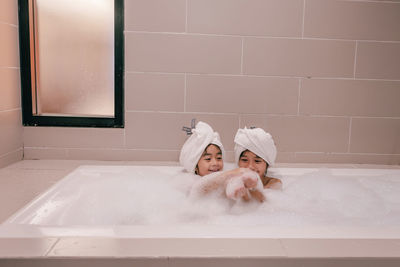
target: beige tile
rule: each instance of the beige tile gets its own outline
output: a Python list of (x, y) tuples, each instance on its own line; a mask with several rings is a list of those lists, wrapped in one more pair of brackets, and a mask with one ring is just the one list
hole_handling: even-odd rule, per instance
[[(75, 160), (59, 160), (55, 159), (45, 160), (47, 159), (39, 160), (29, 160), (25, 159), (23, 160), (7, 167), (7, 170), (15, 169), (20, 170), (48, 170), (52, 171), (53, 170), (60, 171), (64, 170), (67, 171), (71, 171), (78, 167), (80, 165), (87, 165), (89, 161)], [(103, 161), (101, 164), (105, 164)]]
[(263, 128), (273, 136), (279, 154), (281, 152), (346, 152), (349, 138), (349, 119), (337, 117), (318, 117), (296, 116), (273, 116), (251, 115), (243, 115), (241, 118), (241, 127), (248, 126), (246, 127), (254, 126)]
[(234, 151), (232, 150), (225, 150), (226, 153), (225, 162), (229, 162), (232, 163), (234, 162)]
[(101, 238), (61, 238), (60, 240), (48, 254), (50, 257), (55, 256), (59, 257), (62, 256), (92, 256), (137, 257), (155, 257), (159, 258), (176, 257), (235, 257), (280, 256), (284, 256), (279, 240), (271, 239), (230, 239), (220, 238), (216, 239), (198, 238), (161, 239), (157, 238), (145, 239), (123, 239)]
[(227, 74), (239, 74), (241, 63), (241, 39), (233, 37), (195, 35), (169, 34), (150, 34), (128, 33), (125, 35), (126, 51), (126, 71), (173, 72), (204, 73)]
[(12, 25), (0, 23), (0, 34), (1, 38), (0, 47), (0, 67), (19, 67), (18, 44), (18, 28)]
[(182, 74), (160, 74), (138, 73), (125, 73), (125, 92), (126, 110), (159, 111), (184, 111), (184, 102), (185, 76)]
[(49, 249), (57, 242), (57, 238), (39, 238), (35, 239), (21, 238), (0, 238), (0, 258), (12, 258), (19, 257), (17, 258), (30, 257), (37, 257), (44, 256)]
[(395, 257), (399, 257), (400, 245), (400, 240), (382, 239), (327, 239), (323, 240), (313, 239), (283, 239), (281, 241), (283, 246), (289, 257), (312, 258), (330, 257), (333, 258), (337, 257), (342, 258), (358, 258)]
[(387, 79), (393, 79), (400, 80), (400, 43), (388, 43), (366, 42), (359, 42), (357, 50), (356, 70), (355, 74), (357, 78)]
[(191, 116), (180, 113), (156, 113), (126, 112), (126, 145), (128, 148), (141, 149), (160, 149), (179, 150), (187, 136), (185, 134), (182, 130), (182, 126), (190, 125)]
[(23, 130), (21, 119), (21, 110), (15, 110), (0, 112), (0, 155), (3, 155), (7, 153), (12, 152), (18, 149), (22, 148), (23, 144), (22, 136)]
[(53, 266), (62, 267), (87, 267), (91, 266), (102, 267), (107, 267), (111, 266), (116, 267), (129, 267), (133, 266), (148, 267), (165, 267), (169, 266), (166, 259), (150, 258), (113, 258), (115, 257), (104, 258), (82, 257), (83, 258), (75, 257), (62, 257), (58, 258), (44, 258), (8, 259), (0, 260), (0, 265), (3, 267), (55, 267)]
[(295, 154), (295, 160), (292, 162), (307, 163), (326, 163), (349, 164), (380, 164), (391, 165), (391, 166), (400, 164), (400, 155), (381, 154), (370, 154), (348, 153), (315, 153), (299, 152)]
[(1, 1), (0, 2), (0, 22), (8, 23), (10, 24), (17, 25), (18, 23), (18, 4), (17, 0), (3, 0)]
[(195, 118), (199, 121), (203, 121), (211, 125), (215, 131), (219, 132), (224, 146), (226, 150), (233, 150), (233, 139), (238, 127), (238, 116), (234, 115), (201, 114), (193, 113), (168, 113), (138, 112), (126, 112), (126, 146), (133, 149), (168, 150), (180, 150), (187, 137), (185, 133), (182, 129), (183, 126), (190, 126), (191, 119)]
[(357, 1), (331, 1), (309, 0), (306, 3), (304, 26), (304, 35), (308, 37), (359, 40), (377, 40), (400, 41), (400, 32), (398, 28), (400, 24), (400, 6), (398, 3)]
[(297, 162), (296, 159), (295, 152), (283, 152), (279, 151), (276, 158), (276, 164), (283, 163), (288, 163)]
[(133, 266), (148, 267), (169, 267), (168, 263), (166, 259), (150, 258), (116, 258), (112, 257), (106, 258), (84, 257), (62, 257), (58, 258), (50, 258), (28, 259), (8, 259), (0, 262), (1, 267), (55, 267), (53, 266), (62, 267), (87, 267), (91, 266), (102, 267), (129, 267)]
[(20, 92), (20, 86), (19, 69), (4, 68), (0, 67), (0, 82), (1, 80), (0, 89), (0, 111), (5, 110), (19, 108), (21, 107)]
[(186, 14), (186, 0), (172, 0), (168, 1), (160, 0), (149, 0), (145, 1), (135, 0), (130, 0), (125, 2), (124, 10), (125, 12), (125, 30), (130, 31), (144, 31), (167, 32), (185, 32)]
[(180, 150), (151, 150), (129, 149), (115, 149), (111, 150), (103, 149), (68, 149), (68, 159), (81, 160), (79, 159), (92, 160), (102, 160), (123, 161), (127, 160), (131, 161), (179, 161), (179, 156)]
[(119, 148), (123, 147), (124, 133), (124, 129), (113, 129), (91, 128), (54, 127), (24, 127), (24, 145), (28, 147), (38, 147), (75, 148)]
[(31, 147), (25, 146), (24, 149), (24, 159), (28, 160), (45, 159), (66, 159), (68, 158), (67, 149), (63, 148), (59, 148), (41, 147)]
[(257, 35), (272, 36), (297, 37), (301, 36), (301, 31), (303, 11), (303, 1), (299, 0), (282, 1), (276, 0), (269, 1), (255, 0), (251, 1), (245, 0), (208, 0), (198, 1), (188, 0), (188, 31), (198, 33), (228, 34), (241, 35)]
[(186, 103), (187, 107), (186, 111), (209, 112), (236, 113), (261, 113), (284, 114), (297, 114), (298, 104), (298, 79), (286, 78), (278, 78), (256, 77), (234, 76), (187, 75), (187, 91), (186, 95), (187, 99)]
[(400, 82), (381, 81), (371, 80), (357, 80), (303, 79), (301, 83), (300, 100), (300, 114), (323, 115), (364, 116), (375, 116), (400, 117), (400, 107), (399, 103), (400, 97)]
[(345, 164), (337, 163), (327, 163), (321, 162), (323, 163), (279, 163), (274, 167), (279, 168), (321, 168), (340, 169), (353, 169), (355, 168), (353, 164), (349, 164), (343, 163)]
[(23, 149), (22, 147), (18, 149), (17, 150), (6, 153), (7, 154), (0, 155), (0, 169), (4, 167), (19, 161), (23, 159)]
[(20, 209), (46, 190), (55, 183), (66, 175), (67, 175), (69, 171), (61, 170), (20, 170), (3, 168), (0, 172), (0, 186), (1, 190), (0, 199), (0, 203), (8, 203), (1, 205), (0, 214), (0, 222), (2, 222)]
[(350, 146), (350, 152), (361, 153), (393, 154), (400, 154), (400, 119), (378, 118), (353, 118), (352, 120)]
[(219, 266), (242, 267), (242, 266), (251, 267), (263, 267), (267, 266), (280, 267), (319, 267), (323, 266), (336, 267), (373, 267), (377, 266), (394, 267), (398, 265), (398, 259), (382, 259), (346, 258), (272, 258), (268, 257), (262, 258), (237, 258), (198, 258), (190, 259), (182, 258), (173, 258), (169, 260), (170, 266), (181, 267), (191, 266), (189, 267)]
[(354, 168), (359, 169), (376, 169), (393, 170), (400, 169), (400, 165), (394, 165), (376, 164), (353, 164)]
[(355, 42), (351, 41), (319, 40), (312, 40), (269, 38), (245, 38), (244, 42), (243, 61), (243, 70), (244, 74), (264, 75), (295, 76), (318, 77), (353, 77), (353, 73), (355, 52)]

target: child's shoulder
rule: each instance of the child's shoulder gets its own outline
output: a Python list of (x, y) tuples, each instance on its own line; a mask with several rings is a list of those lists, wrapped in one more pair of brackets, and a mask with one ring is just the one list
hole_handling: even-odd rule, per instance
[(267, 177), (269, 178), (268, 182), (264, 187), (264, 188), (273, 189), (282, 189), (282, 181), (279, 179), (271, 177)]

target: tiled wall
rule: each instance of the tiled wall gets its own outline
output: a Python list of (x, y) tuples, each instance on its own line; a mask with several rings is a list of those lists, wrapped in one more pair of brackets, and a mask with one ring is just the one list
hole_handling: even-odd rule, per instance
[(0, 3), (0, 88), (0, 168), (14, 162), (22, 159), (23, 152), (22, 135), (23, 128), (21, 122), (20, 86), (19, 69), (18, 44), (17, 9), (17, 0), (2, 0)]
[(50, 158), (128, 160), (177, 160), (180, 148), (187, 136), (181, 131), (182, 125), (189, 125), (192, 117), (208, 122), (220, 133), (228, 153), (228, 159), (232, 160), (233, 138), (238, 126), (261, 126), (274, 135), (278, 149), (278, 162), (316, 162), (400, 164), (400, 1), (261, 0), (125, 0), (125, 57), (126, 61), (125, 88), (125, 129), (38, 128), (26, 126), (24, 132), (25, 158)]

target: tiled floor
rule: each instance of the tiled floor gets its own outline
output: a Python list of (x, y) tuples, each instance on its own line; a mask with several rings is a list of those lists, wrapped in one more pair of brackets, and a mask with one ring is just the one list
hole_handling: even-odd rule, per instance
[[(173, 239), (153, 238), (139, 239), (135, 238), (67, 237), (54, 237), (50, 236), (45, 238), (0, 238), (0, 266), (51, 266), (55, 265), (64, 266), (130, 266), (136, 264), (140, 266), (215, 266), (219, 265), (242, 266), (265, 266), (269, 264), (276, 266), (320, 266), (325, 265), (336, 266), (400, 266), (400, 240), (387, 238), (381, 239), (320, 239), (288, 238), (280, 239), (224, 238), (215, 239), (205, 238), (177, 238)], [(121, 162), (46, 160), (29, 160), (16, 163), (0, 170), (0, 223), (5, 220), (19, 209), (80, 165), (177, 165), (177, 162)], [(355, 165), (329, 165), (330, 168), (400, 168), (399, 166)], [(296, 167), (311, 167), (311, 165), (297, 164)], [(280, 167), (289, 167), (285, 163)]]

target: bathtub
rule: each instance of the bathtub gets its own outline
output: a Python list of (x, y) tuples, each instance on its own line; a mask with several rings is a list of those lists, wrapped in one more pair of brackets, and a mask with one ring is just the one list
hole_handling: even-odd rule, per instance
[[(245, 264), (258, 265), (259, 261), (288, 266), (300, 266), (306, 264), (314, 265), (330, 263), (349, 266), (374, 262), (383, 266), (394, 266), (400, 264), (400, 181), (400, 169), (320, 168), (295, 168), (283, 167), (271, 169), (269, 175), (280, 178), (284, 185), (282, 191), (265, 190), (267, 201), (261, 204), (254, 202), (246, 203), (217, 198), (191, 199), (188, 205), (185, 192), (181, 166), (80, 166), (12, 216), (0, 226), (0, 238), (8, 240), (37, 239), (54, 241), (44, 255), (48, 257), (119, 257), (133, 259), (141, 258), (174, 260), (183, 259), (198, 259), (207, 264), (240, 262), (250, 260)], [(143, 211), (150, 210), (151, 215), (144, 215), (134, 209), (139, 206)], [(175, 190), (170, 196), (164, 197), (163, 192)], [(214, 208), (213, 201), (222, 201)]]

